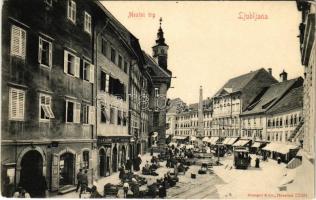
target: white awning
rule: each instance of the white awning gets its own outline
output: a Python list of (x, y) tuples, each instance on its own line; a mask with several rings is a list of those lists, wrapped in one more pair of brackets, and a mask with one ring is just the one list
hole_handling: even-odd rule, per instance
[(250, 142), (250, 140), (238, 140), (237, 142), (232, 145), (234, 146), (244, 146)]
[(223, 144), (227, 144), (232, 138), (227, 137), (227, 139), (226, 137), (222, 143)]
[(216, 143), (219, 138), (220, 137), (211, 137), (208, 142), (212, 144), (216, 144)]
[(238, 138), (231, 138), (227, 143), (227, 145), (233, 145), (236, 141)]
[(259, 148), (261, 144), (262, 143), (256, 142), (252, 145), (252, 147)]
[(177, 145), (177, 143), (172, 142), (168, 144), (168, 146), (172, 146), (172, 145), (176, 147)]
[(292, 149), (298, 149), (299, 147), (295, 145), (290, 144), (286, 144), (278, 143), (271, 142), (271, 143), (267, 145), (267, 146), (263, 148), (263, 150), (270, 151), (279, 152), (277, 153), (285, 154), (290, 153), (288, 152)]
[(186, 149), (194, 149), (194, 146), (192, 145), (186, 145)]
[(183, 140), (187, 138), (186, 136), (174, 136), (173, 139), (179, 140)]
[(195, 136), (191, 136), (190, 141), (195, 141), (196, 139), (196, 137)]
[(210, 138), (206, 137), (205, 137), (201, 140), (204, 142), (208, 142)]

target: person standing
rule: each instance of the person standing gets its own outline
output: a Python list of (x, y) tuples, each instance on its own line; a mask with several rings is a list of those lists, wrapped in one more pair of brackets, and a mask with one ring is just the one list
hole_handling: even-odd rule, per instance
[(79, 173), (78, 171), (76, 178), (77, 176), (77, 185), (76, 192), (78, 192), (80, 185), (81, 187), (81, 183), (83, 172), (82, 174), (82, 169), (79, 169)]
[(81, 198), (81, 195), (84, 191), (85, 193), (88, 186), (88, 170), (86, 170), (85, 169), (84, 174), (82, 174), (81, 184), (80, 187), (81, 187), (80, 189), (79, 198)]
[(125, 179), (123, 186), (124, 194), (124, 198), (127, 198), (127, 194), (129, 189), (129, 184)]
[(26, 192), (26, 190), (21, 187), (18, 187), (18, 190), (13, 194), (13, 198), (31, 198), (30, 194)]

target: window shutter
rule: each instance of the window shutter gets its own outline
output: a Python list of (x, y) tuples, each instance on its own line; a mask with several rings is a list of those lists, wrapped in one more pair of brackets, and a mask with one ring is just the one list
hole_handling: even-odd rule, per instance
[(11, 34), (11, 55), (15, 55), (20, 56), (23, 58), (25, 58), (26, 40), (26, 32), (22, 29), (14, 25), (12, 25)]
[(95, 107), (93, 106), (89, 106), (89, 124), (94, 125), (95, 119)]
[(52, 67), (52, 43), (49, 43), (49, 66)]
[(75, 57), (75, 67), (74, 71), (75, 69), (74, 73), (75, 77), (78, 77), (79, 79), (80, 71), (80, 58), (79, 57)]
[(101, 70), (101, 74), (100, 89), (101, 91), (105, 91), (106, 77), (105, 73), (102, 71)]
[(67, 75), (68, 71), (68, 53), (65, 49), (64, 54), (64, 73), (66, 73)]
[(90, 71), (89, 76), (90, 74), (89, 81), (92, 83), (94, 83), (94, 65), (90, 64), (90, 68), (89, 66)]
[(42, 41), (40, 37), (39, 39), (39, 45), (38, 58), (38, 62), (41, 63), (42, 57)]
[(19, 106), (18, 113), (18, 117), (22, 119), (23, 117), (24, 119), (24, 110), (25, 98), (24, 93), (23, 91), (19, 91), (18, 100), (18, 108)]
[(26, 32), (24, 30), (20, 29), (21, 38), (20, 41), (21, 42), (20, 46), (21, 50), (21, 54), (20, 54), (22, 58), (25, 58), (26, 52)]
[(17, 116), (17, 101), (18, 97), (17, 97), (18, 95), (16, 90), (12, 89), (10, 91), (10, 118), (16, 118)]

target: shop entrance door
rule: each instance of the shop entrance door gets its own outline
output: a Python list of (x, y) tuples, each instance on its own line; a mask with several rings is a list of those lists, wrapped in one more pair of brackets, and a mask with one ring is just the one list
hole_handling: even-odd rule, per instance
[(74, 185), (75, 169), (75, 159), (74, 155), (68, 152), (63, 154), (62, 154), (59, 161), (60, 173), (59, 183), (61, 187), (67, 185)]

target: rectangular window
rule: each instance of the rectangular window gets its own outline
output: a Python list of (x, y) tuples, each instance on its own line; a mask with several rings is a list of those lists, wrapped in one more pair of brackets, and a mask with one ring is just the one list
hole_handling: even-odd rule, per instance
[(81, 67), (82, 75), (82, 79), (88, 81), (92, 83), (94, 82), (94, 65), (91, 64), (84, 60), (83, 61)]
[(39, 40), (39, 45), (38, 60), (40, 64), (40, 65), (48, 67), (52, 67), (52, 43), (47, 41), (40, 37)]
[(82, 120), (83, 124), (89, 124), (89, 106), (87, 105), (82, 105)]
[(21, 59), (25, 59), (26, 51), (26, 31), (22, 29), (21, 28), (14, 25), (12, 25), (11, 32), (11, 55), (17, 56), (23, 58)]
[(128, 64), (125, 60), (124, 62), (124, 72), (127, 73), (128, 73)]
[(119, 109), (117, 112), (117, 124), (120, 125), (122, 124), (122, 113)]
[(123, 69), (123, 59), (121, 55), (119, 55), (118, 58), (118, 65), (120, 69)]
[(83, 164), (82, 168), (85, 169), (89, 169), (89, 151), (83, 151)]
[(101, 51), (104, 56), (108, 56), (107, 51), (108, 47), (107, 42), (104, 38), (100, 39), (102, 40), (101, 45)]
[(24, 120), (25, 104), (25, 92), (26, 91), (13, 88), (10, 88), (9, 93), (9, 119), (12, 120), (19, 120), (23, 121)]
[(49, 119), (54, 118), (55, 118), (53, 111), (52, 113), (51, 104), (52, 106), (51, 100), (51, 96), (43, 94), (40, 94), (40, 102), (39, 106), (40, 120), (43, 121), (49, 121)]
[(104, 104), (101, 104), (101, 110), (100, 108), (101, 114), (100, 112), (101, 116), (101, 122), (106, 123), (107, 122), (107, 118), (106, 107)]
[(127, 113), (125, 112), (123, 112), (123, 126), (126, 126), (127, 124)]
[(80, 62), (80, 58), (69, 52), (65, 50), (64, 53), (64, 73), (72, 75), (79, 78)]
[(70, 101), (66, 101), (66, 122), (79, 123), (80, 123), (80, 119), (81, 105), (82, 104)]
[(115, 123), (115, 112), (114, 108), (110, 108), (110, 123), (113, 124)]
[(91, 34), (91, 15), (86, 12), (84, 12), (84, 29), (87, 33)]
[(111, 48), (111, 61), (114, 63), (116, 63), (116, 53), (115, 49)]
[(68, 0), (68, 4), (67, 15), (68, 19), (74, 23), (76, 23), (76, 5), (75, 1), (71, 0)]

